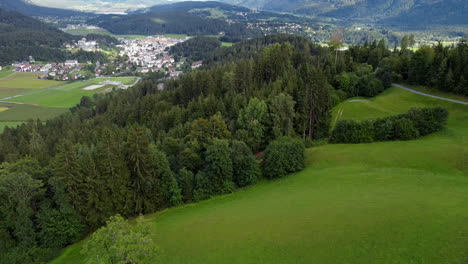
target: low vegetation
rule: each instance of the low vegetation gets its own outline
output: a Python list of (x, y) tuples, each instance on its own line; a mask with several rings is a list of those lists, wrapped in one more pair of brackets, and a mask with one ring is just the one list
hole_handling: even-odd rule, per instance
[(412, 108), (407, 113), (373, 120), (365, 120), (360, 122), (352, 120), (340, 120), (337, 124), (331, 136), (331, 141), (335, 143), (367, 143), (379, 141), (404, 140), (410, 140), (433, 133), (442, 129), (446, 124), (448, 117), (448, 110), (437, 106), (437, 108)]

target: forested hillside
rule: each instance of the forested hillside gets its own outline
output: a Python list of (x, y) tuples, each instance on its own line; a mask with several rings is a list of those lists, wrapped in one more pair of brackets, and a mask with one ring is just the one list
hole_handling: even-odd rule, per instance
[(88, 16), (93, 14), (64, 9), (52, 8), (34, 5), (27, 1), (23, 0), (2, 0), (0, 3), (0, 8), (12, 11), (15, 11), (25, 15), (32, 16), (45, 16), (60, 17), (81, 16), (85, 15)]
[(74, 54), (60, 49), (67, 42), (72, 42), (76, 37), (65, 33), (34, 18), (28, 17), (16, 12), (10, 12), (0, 8), (0, 63), (3, 65), (16, 61), (24, 60), (31, 56), (40, 61), (63, 61), (69, 58), (75, 58), (84, 61), (90, 60), (94, 61), (99, 60), (105, 60), (104, 56), (99, 53), (88, 52), (80, 51)]
[(147, 13), (123, 16), (109, 15), (101, 16), (87, 22), (94, 24), (104, 28), (115, 34), (138, 34), (143, 35), (166, 34), (208, 35), (217, 35), (222, 31), (228, 36), (234, 36), (244, 38), (255, 35), (252, 31), (246, 28), (246, 26), (238, 23), (230, 24), (225, 21), (220, 19), (204, 18), (188, 12), (182, 11), (155, 11)]
[(415, 53), (403, 46), (401, 51), (390, 52), (384, 41), (371, 43), (342, 52), (337, 52), (334, 47), (320, 47), (303, 38), (286, 35), (279, 35), (250, 40), (228, 48), (218, 48), (206, 67), (165, 83), (165, 90), (158, 90), (157, 76), (151, 75), (131, 89), (91, 97), (83, 97), (80, 103), (67, 114), (48, 122), (31, 121), (16, 128), (6, 128), (0, 138), (0, 198), (8, 203), (0, 204), (0, 263), (39, 263), (53, 257), (58, 250), (82, 238), (99, 227), (112, 215), (119, 214), (128, 217), (155, 212), (171, 206), (203, 200), (215, 195), (233, 192), (238, 188), (253, 184), (262, 177), (270, 179), (300, 170), (304, 167), (304, 144), (310, 145), (313, 140), (325, 140), (329, 138), (332, 107), (348, 97), (361, 96), (372, 97), (385, 90), (393, 80), (407, 80), (421, 84), (435, 69), (452, 81), (451, 90), (466, 94), (467, 43), (462, 43), (456, 48), (426, 47)]
[(286, 0), (224, 0), (224, 2), (265, 10), (289, 12), (306, 15), (330, 17), (342, 20), (367, 21), (371, 21), (400, 26), (420, 26), (447, 24), (451, 25), (458, 24), (462, 24), (466, 25), (468, 21), (464, 19), (468, 4), (465, 0), (435, 0), (437, 1), (423, 0), (410, 1), (402, 0), (380, 0), (382, 1), (360, 0)]

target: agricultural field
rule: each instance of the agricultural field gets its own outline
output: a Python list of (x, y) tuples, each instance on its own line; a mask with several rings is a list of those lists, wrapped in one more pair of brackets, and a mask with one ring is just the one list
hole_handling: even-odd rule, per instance
[(228, 42), (222, 42), (221, 45), (222, 43), (222, 47), (230, 47), (234, 45), (234, 43)]
[[(304, 171), (273, 181), (265, 181), (232, 194), (216, 197), (203, 202), (187, 205), (146, 216), (145, 221), (150, 226), (153, 238), (160, 247), (161, 263), (204, 263), (318, 263), (325, 264), (346, 263), (350, 264), (373, 263), (397, 264), (401, 263), (450, 264), (466, 263), (468, 259), (468, 168), (467, 164), (468, 150), (468, 106), (422, 96), (395, 87), (372, 99), (353, 98), (337, 106), (333, 112), (333, 120), (352, 118), (360, 120), (402, 113), (415, 106), (427, 107), (442, 106), (449, 110), (450, 115), (447, 127), (442, 131), (411, 141), (396, 141), (365, 144), (330, 144), (307, 149), (308, 165)], [(81, 249), (83, 241), (66, 249), (52, 264), (72, 263), (82, 263)]]
[(29, 120), (35, 120), (39, 119), (44, 120), (50, 119), (58, 116), (68, 111), (68, 108), (52, 108), (34, 105), (20, 104), (16, 104), (10, 103), (0, 102), (0, 133), (6, 126), (11, 127), (15, 127)]
[[(33, 80), (29, 79), (32, 75), (15, 74), (16, 83), (10, 80), (8, 81), (14, 84), (18, 87), (23, 86), (19, 83), (28, 83), (28, 85), (38, 85), (43, 88), (19, 88), (22, 92), (17, 94), (29, 92), (36, 92), (27, 95), (11, 98), (0, 102), (0, 133), (7, 126), (15, 126), (25, 122), (31, 119), (35, 120), (38, 119), (45, 120), (53, 118), (67, 112), (69, 108), (74, 106), (79, 103), (82, 96), (91, 96), (97, 93), (105, 92), (116, 86), (111, 84), (105, 85), (98, 84), (105, 81), (118, 81), (125, 85), (132, 85), (137, 79), (134, 77), (124, 77), (98, 78), (70, 83), (51, 81), (46, 82), (52, 85), (52, 89), (41, 91), (37, 91), (46, 88), (38, 78)], [(23, 81), (18, 77), (27, 77)], [(1, 86), (3, 80), (0, 81)], [(0, 95), (2, 90), (0, 87)], [(58, 86), (55, 84), (61, 84)]]
[(113, 34), (108, 31), (104, 29), (89, 29), (82, 28), (78, 29), (70, 29), (65, 32), (68, 33), (72, 35), (84, 36), (90, 34), (95, 34), (111, 36), (117, 38), (125, 38), (132, 39), (145, 38), (148, 36), (140, 35), (119, 35)]
[(95, 85), (105, 81), (119, 81), (126, 85), (134, 83), (136, 79), (133, 77), (115, 77), (111, 78), (97, 78), (85, 81), (79, 81), (60, 86), (54, 89), (47, 90), (37, 93), (14, 98), (7, 100), (9, 102), (16, 102), (54, 108), (69, 108), (74, 106), (79, 103), (82, 96), (91, 96), (96, 93), (103, 92), (108, 88), (115, 87), (111, 85), (107, 85), (95, 90), (84, 90), (84, 88)]
[(2, 79), (9, 76), (13, 74), (13, 72), (11, 71), (0, 71), (0, 79)]
[(57, 86), (63, 84), (63, 82), (47, 80), (41, 80), (36, 78), (42, 74), (37, 73), (14, 73), (8, 75), (0, 79), (0, 100), (3, 98), (16, 95), (35, 91), (51, 87)]

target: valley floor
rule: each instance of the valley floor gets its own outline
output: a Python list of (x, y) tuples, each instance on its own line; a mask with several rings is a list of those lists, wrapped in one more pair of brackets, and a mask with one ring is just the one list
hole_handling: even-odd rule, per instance
[[(400, 141), (365, 144), (332, 144), (307, 149), (308, 167), (303, 171), (275, 181), (264, 182), (231, 194), (145, 216), (153, 232), (153, 238), (161, 249), (161, 259), (156, 263), (204, 263), (307, 263), (336, 264), (387, 263), (462, 264), (468, 261), (468, 106), (453, 103), (412, 93), (405, 90), (393, 87), (377, 97), (369, 99), (353, 98), (337, 106), (334, 111), (334, 121), (343, 118), (363, 119), (391, 115), (404, 112), (414, 106), (418, 107), (445, 106), (450, 112), (447, 128), (440, 132), (412, 141)], [(53, 263), (82, 263), (81, 242), (68, 248)]]

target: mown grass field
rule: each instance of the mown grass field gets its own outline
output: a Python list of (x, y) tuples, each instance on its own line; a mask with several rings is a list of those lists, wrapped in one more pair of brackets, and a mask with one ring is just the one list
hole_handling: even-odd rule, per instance
[(2, 132), (3, 131), (5, 127), (17, 127), (17, 126), (22, 124), (24, 122), (6, 122), (0, 121), (0, 132)]
[[(114, 81), (118, 81), (126, 85), (132, 84), (136, 81), (136, 77), (115, 77), (111, 78), (97, 78), (85, 81), (80, 81), (66, 84), (62, 82), (48, 81), (53, 83), (61, 85), (49, 90), (46, 90), (31, 94), (13, 98), (0, 102), (0, 133), (5, 126), (14, 127), (31, 119), (35, 120), (39, 119), (44, 121), (58, 116), (68, 111), (68, 108), (72, 107), (79, 103), (82, 96), (92, 96), (97, 93), (104, 92), (106, 89), (114, 87), (113, 85), (107, 85), (95, 90), (83, 90), (83, 88), (108, 80)], [(29, 85), (38, 85), (42, 87), (39, 79), (30, 80), (31, 74), (15, 74), (16, 81), (21, 83), (21, 78), (25, 77), (24, 83), (32, 83)], [(21, 88), (19, 94), (36, 91), (44, 88), (27, 89)], [(3, 97), (1, 91), (0, 87), (0, 97)]]
[[(265, 181), (232, 194), (218, 197), (196, 204), (187, 205), (146, 216), (146, 220), (162, 252), (159, 263), (171, 264), (252, 263), (281, 263), (360, 264), (364, 263), (407, 264), (468, 264), (468, 122), (468, 107), (415, 94), (396, 88), (392, 88), (374, 99), (358, 102), (344, 102), (334, 110), (334, 117), (341, 118), (365, 119), (405, 112), (413, 106), (446, 106), (449, 110), (450, 116), (447, 128), (437, 133), (412, 141), (401, 141), (366, 144), (348, 144), (326, 145), (307, 149), (308, 165), (304, 171), (273, 181)], [(61, 256), (50, 263), (57, 264), (85, 263), (81, 254), (82, 242), (66, 249)]]
[(10, 96), (26, 93), (43, 89), (63, 84), (62, 82), (57, 81), (45, 80), (41, 80), (36, 78), (42, 74), (36, 73), (14, 73), (0, 79), (0, 99)]
[(7, 77), (13, 74), (13, 72), (11, 71), (0, 71), (0, 79)]
[(119, 35), (113, 34), (108, 31), (104, 29), (86, 29), (83, 28), (79, 29), (70, 29), (65, 32), (68, 33), (72, 35), (84, 36), (90, 34), (95, 34), (111, 36), (117, 38), (139, 39), (147, 37), (148, 36), (140, 35)]
[(89, 86), (98, 84), (101, 82), (108, 80), (121, 82), (127, 85), (134, 83), (136, 79), (133, 77), (124, 77), (120, 78), (113, 77), (115, 78), (97, 78), (84, 81), (79, 81), (57, 87), (57, 88), (44, 91), (37, 93), (14, 98), (8, 100), (6, 101), (38, 105), (53, 108), (69, 108), (74, 106), (79, 103), (82, 96), (92, 96), (93, 94), (101, 92), (111, 86), (108, 86), (94, 90), (82, 90)]
[(29, 120), (35, 120), (39, 119), (44, 121), (58, 116), (68, 111), (68, 108), (51, 108), (42, 106), (22, 104), (1, 103), (0, 101), (0, 132), (2, 132), (5, 126), (15, 127)]

